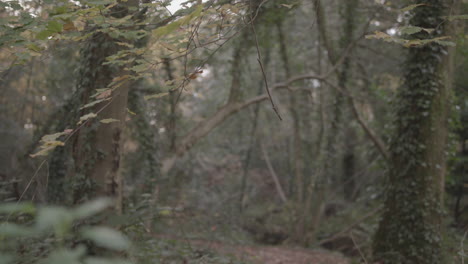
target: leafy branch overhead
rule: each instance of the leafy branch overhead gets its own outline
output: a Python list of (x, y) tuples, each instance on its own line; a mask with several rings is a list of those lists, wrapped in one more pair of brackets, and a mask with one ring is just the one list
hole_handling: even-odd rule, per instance
[[(432, 43), (436, 43), (443, 46), (455, 46), (455, 42), (451, 41), (449, 36), (443, 36), (432, 38), (426, 38), (422, 39), (416, 38), (408, 39), (397, 37), (404, 35), (408, 36), (422, 32), (424, 32), (428, 34), (432, 34), (435, 30), (435, 28), (426, 28), (410, 25), (391, 29), (393, 30), (392, 34), (388, 34), (380, 31), (376, 31), (372, 34), (366, 35), (366, 39), (375, 39), (382, 40), (387, 42), (391, 42), (403, 45), (405, 47), (414, 47), (423, 46)], [(408, 12), (422, 6), (427, 6), (427, 4), (416, 4), (410, 5), (399, 10), (400, 13)], [(468, 19), (468, 15), (453, 15), (449, 16), (444, 16), (443, 18), (449, 21)]]
[[(81, 6), (68, 1), (59, 6), (45, 5), (42, 10), (32, 11), (27, 3), (15, 0), (1, 3), (0, 7), (16, 10), (20, 15), (10, 15), (2, 18), (0, 26), (0, 45), (5, 46), (15, 57), (14, 64), (24, 64), (34, 57), (46, 55), (54, 41), (82, 42), (91, 39), (95, 33), (103, 33), (115, 40), (120, 49), (106, 58), (104, 65), (123, 66), (125, 70), (104, 87), (99, 87), (86, 103), (81, 106), (82, 113), (73, 131), (78, 130), (86, 123), (97, 117), (118, 95), (117, 90), (124, 85), (135, 82), (161, 68), (164, 60), (192, 56), (194, 50), (202, 48), (220, 47), (236, 34), (242, 26), (243, 10), (248, 6), (244, 3), (219, 5), (212, 1), (202, 4), (195, 4), (172, 14), (168, 13), (162, 2), (146, 3), (141, 5), (141, 12), (155, 11), (156, 16), (147, 16), (137, 17), (138, 12), (122, 16), (114, 14), (121, 4), (118, 0), (83, 1)], [(64, 146), (64, 141), (50, 140), (46, 138), (41, 143), (40, 150), (30, 157), (45, 156), (58, 146)], [(167, 90), (184, 89), (194, 77), (192, 73), (174, 79)], [(103, 125), (119, 121), (112, 117), (99, 120)], [(147, 96), (145, 98), (158, 98), (169, 94), (165, 92)], [(143, 39), (149, 43), (144, 47), (138, 47), (134, 44)], [(203, 60), (199, 65), (189, 72), (198, 72), (203, 65)], [(33, 14), (39, 12), (46, 15)]]
[[(391, 42), (395, 43), (400, 44), (405, 47), (414, 47), (423, 46), (432, 43), (436, 43), (445, 46), (455, 46), (455, 42), (447, 41), (451, 38), (449, 36), (445, 36), (433, 38), (425, 39), (410, 39), (412, 40), (407, 39), (399, 38), (380, 31), (377, 31), (372, 34), (366, 36), (367, 39), (375, 39), (382, 40), (386, 42)], [(412, 27), (408, 27), (400, 28), (399, 31), (402, 34), (409, 35), (417, 33), (423, 31), (427, 32), (431, 32), (435, 29), (428, 29), (417, 27), (410, 26)]]

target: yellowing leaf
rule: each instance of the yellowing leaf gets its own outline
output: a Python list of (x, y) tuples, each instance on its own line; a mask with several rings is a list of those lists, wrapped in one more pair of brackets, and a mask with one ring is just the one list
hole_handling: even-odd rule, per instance
[(107, 98), (112, 94), (112, 90), (110, 89), (106, 89), (106, 90), (101, 92), (97, 94), (96, 98), (99, 99)]
[(164, 93), (160, 93), (151, 95), (145, 96), (144, 97), (145, 100), (154, 99), (160, 98), (165, 96), (169, 94), (170, 93), (166, 92)]
[(56, 139), (63, 135), (69, 134), (69, 133), (66, 129), (64, 132), (54, 133), (55, 134), (44, 135), (41, 139), (41, 141), (45, 143), (46, 142), (56, 141)]
[(107, 118), (109, 119), (104, 119), (100, 120), (100, 122), (106, 124), (115, 122), (119, 122), (119, 120), (112, 118)]
[(88, 108), (100, 103), (104, 101), (106, 101), (110, 100), (110, 98), (106, 98), (104, 99), (100, 99), (89, 103), (80, 108), (80, 110)]
[(174, 31), (180, 27), (181, 26), (188, 24), (192, 20), (200, 16), (202, 12), (203, 8), (203, 5), (198, 5), (195, 10), (191, 13), (180, 19), (169, 24), (165, 26), (160, 27), (154, 30), (153, 29), (153, 34), (158, 37), (161, 37), (170, 33)]
[(410, 11), (417, 7), (422, 6), (427, 4), (412, 4), (414, 5), (410, 5), (399, 10), (402, 12), (405, 12)]
[(170, 210), (166, 209), (162, 210), (158, 213), (162, 216), (170, 216), (172, 214)]
[(85, 29), (86, 23), (85, 19), (80, 18), (73, 21), (73, 23), (75, 28), (79, 31), (83, 31)]
[(83, 116), (81, 116), (79, 121), (78, 121), (77, 125), (79, 125), (86, 121), (87, 120), (94, 118), (97, 116), (95, 113), (90, 113), (88, 114), (87, 114)]
[(136, 115), (137, 114), (127, 108), (127, 112), (132, 115)]
[(69, 31), (76, 30), (76, 28), (73, 22), (72, 21), (68, 21), (67, 23), (63, 25), (63, 30), (65, 31)]
[(47, 141), (49, 142), (44, 142), (46, 143), (42, 146), (40, 146), (46, 148), (49, 147), (64, 146), (64, 142), (60, 141)]
[(374, 34), (370, 35), (368, 35), (364, 36), (368, 39), (384, 39), (391, 38), (391, 36), (383, 32), (379, 31), (375, 31)]

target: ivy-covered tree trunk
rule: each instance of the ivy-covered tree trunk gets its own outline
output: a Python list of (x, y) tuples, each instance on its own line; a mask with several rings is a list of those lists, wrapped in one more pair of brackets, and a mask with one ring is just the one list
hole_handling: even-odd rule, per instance
[[(389, 172), (389, 180), (383, 216), (374, 239), (374, 258), (382, 263), (429, 264), (442, 263), (441, 232), (442, 220), (441, 216), (444, 181), (446, 170), (446, 146), (448, 130), (448, 109), (450, 102), (451, 78), (451, 53), (448, 48), (435, 42), (431, 42), (423, 46), (410, 47), (404, 67), (405, 83), (399, 90), (394, 135), (390, 146), (391, 156)], [(413, 36), (418, 39), (431, 39), (445, 35), (443, 28), (443, 17), (450, 1), (436, 0), (416, 1), (422, 5), (415, 8), (410, 23), (411, 25), (436, 30), (430, 33), (423, 31)]]
[[(129, 42), (124, 39), (111, 37), (108, 33), (97, 32), (90, 37), (82, 51), (83, 60), (81, 65), (80, 82), (78, 88), (81, 92), (81, 104), (86, 105), (91, 100), (97, 100), (89, 97), (96, 93), (96, 89), (110, 87), (112, 92), (104, 97), (102, 92), (96, 99), (107, 99), (95, 106), (84, 109), (80, 114), (82, 117), (87, 114), (97, 114), (97, 119), (83, 125), (73, 143), (73, 157), (75, 164), (73, 179), (75, 186), (73, 193), (73, 202), (76, 203), (90, 196), (108, 196), (116, 198), (116, 210), (121, 212), (122, 194), (121, 196), (122, 181), (119, 174), (123, 130), (126, 119), (129, 84), (127, 78), (129, 73), (124, 70), (126, 65), (118, 65), (106, 63), (106, 59), (123, 49), (117, 42)], [(138, 0), (133, 0), (117, 5), (111, 15), (117, 18), (123, 17), (129, 13), (129, 7), (137, 7)], [(110, 122), (99, 122), (99, 120), (107, 120)]]

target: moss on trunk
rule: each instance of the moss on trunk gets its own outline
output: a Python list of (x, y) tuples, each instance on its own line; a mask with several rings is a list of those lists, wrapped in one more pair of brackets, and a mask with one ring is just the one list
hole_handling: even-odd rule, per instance
[[(404, 65), (405, 83), (399, 90), (394, 133), (390, 147), (391, 157), (389, 172), (389, 180), (384, 213), (374, 240), (374, 258), (384, 263), (433, 264), (442, 263), (441, 228), (442, 199), (446, 162), (446, 145), (448, 130), (448, 106), (450, 98), (450, 53), (447, 48), (435, 43), (431, 43), (423, 46), (410, 48)], [(437, 0), (417, 1), (425, 5), (414, 8), (414, 14), (409, 23), (413, 26), (437, 29), (432, 33), (423, 32), (413, 35), (419, 39), (428, 39), (443, 35), (442, 18), (447, 7), (445, 1)]]

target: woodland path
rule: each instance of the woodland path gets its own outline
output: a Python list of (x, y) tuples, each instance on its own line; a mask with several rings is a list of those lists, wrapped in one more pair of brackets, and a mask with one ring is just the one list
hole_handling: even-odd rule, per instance
[(186, 242), (195, 250), (208, 250), (217, 252), (223, 254), (233, 255), (240, 260), (245, 260), (255, 264), (349, 264), (349, 260), (339, 254), (320, 249), (314, 249), (294, 248), (283, 246), (264, 246), (250, 245), (248, 246), (236, 245), (215, 241), (196, 239), (185, 239), (178, 237), (174, 237), (165, 235), (155, 234), (154, 236), (159, 238), (163, 237), (167, 239), (173, 239)]

